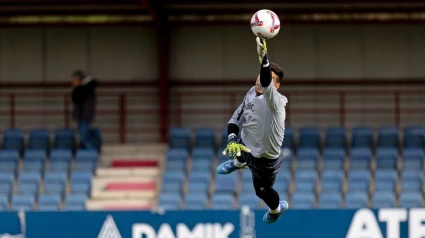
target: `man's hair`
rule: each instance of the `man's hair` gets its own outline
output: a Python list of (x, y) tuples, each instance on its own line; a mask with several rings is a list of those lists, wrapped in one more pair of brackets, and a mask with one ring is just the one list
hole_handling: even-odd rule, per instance
[(86, 76), (84, 72), (85, 71), (79, 70), (77, 70), (72, 73), (72, 77), (76, 77), (80, 79), (81, 80), (83, 80)]
[(275, 73), (279, 78), (279, 83), (282, 82), (284, 75), (284, 73), (281, 67), (277, 64), (273, 62), (270, 62), (270, 67), (271, 71)]

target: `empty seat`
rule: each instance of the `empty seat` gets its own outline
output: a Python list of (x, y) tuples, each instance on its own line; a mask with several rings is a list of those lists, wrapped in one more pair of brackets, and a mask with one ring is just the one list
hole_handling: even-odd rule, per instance
[(86, 210), (86, 208), (85, 204), (65, 204), (64, 209), (66, 211), (82, 211)]
[(390, 169), (395, 168), (397, 167), (398, 151), (396, 148), (378, 148), (376, 156), (377, 162), (377, 168), (381, 168)]
[(31, 184), (25, 183), (20, 183), (18, 186), (18, 193), (21, 194), (34, 195), (38, 194), (38, 190), (39, 190), (38, 184), (34, 183), (29, 183)]
[(50, 138), (49, 131), (45, 129), (34, 129), (30, 131), (28, 148), (31, 149), (38, 149), (48, 152), (50, 147)]
[(2, 172), (6, 171), (7, 172), (15, 172), (17, 170), (18, 166), (18, 164), (14, 161), (1, 161), (0, 159), (0, 171)]
[(413, 207), (411, 208), (418, 207), (422, 207), (423, 201), (422, 193), (420, 192), (402, 192), (400, 196), (400, 206), (403, 207)]
[(67, 178), (67, 174), (62, 172), (46, 172), (45, 175), (44, 179), (45, 183), (49, 183), (52, 184), (54, 183), (65, 184)]
[(19, 151), (20, 154), (22, 154), (24, 149), (24, 134), (23, 130), (19, 129), (8, 129), (3, 132), (3, 149), (8, 150), (14, 150)]
[(369, 169), (370, 167), (370, 162), (372, 158), (372, 152), (370, 148), (353, 148), (350, 153), (350, 167), (353, 169)]
[(295, 175), (295, 179), (296, 183), (303, 182), (312, 182), (312, 183), (316, 182), (317, 176), (317, 171), (315, 170), (298, 170)]
[(244, 193), (251, 194), (255, 194), (255, 190), (253, 186), (252, 182), (247, 182), (249, 183), (243, 183), (242, 186), (242, 192)]
[(217, 176), (215, 182), (215, 189), (216, 193), (234, 193), (236, 188), (237, 178), (237, 174), (235, 173), (234, 173), (224, 176)]
[(189, 185), (189, 189), (188, 193), (195, 193), (197, 194), (202, 193), (206, 193), (208, 190), (208, 183), (191, 182)]
[(318, 128), (314, 127), (306, 127), (300, 129), (300, 142), (299, 144), (300, 148), (319, 148), (320, 146), (320, 132)]
[(330, 192), (328, 193), (322, 193), (319, 198), (319, 208), (323, 208), (327, 209), (334, 208), (339, 208), (341, 205), (342, 197), (341, 199), (341, 194), (338, 192)]
[(307, 192), (314, 193), (316, 187), (315, 182), (310, 182), (312, 181), (307, 182), (303, 181), (304, 182), (296, 182), (295, 188), (296, 190), (296, 192)]
[(55, 161), (63, 161), (67, 162), (71, 161), (72, 157), (72, 151), (68, 149), (55, 149), (51, 151), (50, 159), (52, 162)]
[(35, 198), (33, 195), (19, 194), (12, 196), (12, 209), (15, 210), (32, 210), (34, 206)]
[(164, 173), (163, 176), (163, 183), (173, 182), (178, 181), (182, 181), (184, 179), (185, 175), (182, 171), (171, 171), (167, 173)]
[(168, 181), (170, 182), (163, 183), (162, 186), (162, 192), (173, 192), (177, 193), (181, 192), (182, 188), (182, 182), (180, 181)]
[(245, 194), (241, 194), (238, 199), (238, 203), (239, 207), (245, 206), (249, 206), (249, 207), (254, 209), (259, 207), (261, 200), (256, 196), (252, 194), (247, 194), (243, 193)]
[(312, 160), (316, 161), (319, 159), (320, 153), (319, 155), (319, 150), (316, 148), (301, 148), (298, 150), (297, 159), (300, 160)]
[(182, 148), (189, 149), (191, 141), (191, 132), (189, 129), (185, 128), (173, 128), (170, 130), (169, 137), (169, 144), (171, 148)]
[(212, 160), (214, 156), (214, 152), (213, 149), (209, 148), (199, 148), (195, 147), (193, 150), (192, 157), (193, 160), (205, 160), (210, 161)]
[(47, 205), (43, 204), (41, 205), (39, 205), (38, 208), (39, 211), (58, 211), (60, 210), (60, 206), (51, 205)]
[(84, 208), (86, 203), (87, 197), (86, 195), (74, 194), (70, 194), (66, 196), (65, 201), (65, 206), (73, 205), (74, 206), (84, 206)]
[(211, 148), (215, 148), (216, 137), (216, 133), (214, 128), (198, 128), (195, 133), (195, 145), (196, 147)]
[(38, 197), (38, 202), (39, 210), (58, 210), (60, 206), (61, 202), (61, 197), (58, 195), (53, 195), (50, 194), (46, 195), (40, 195), (39, 199)]
[(206, 194), (200, 193), (198, 194), (188, 194), (185, 198), (185, 209), (205, 209), (206, 201), (207, 203), (207, 198)]
[(228, 133), (227, 129), (228, 131), (227, 127), (225, 128), (221, 131), (221, 137), (220, 146), (218, 147), (223, 148), (221, 147), (226, 147), (228, 143)]
[(322, 175), (322, 192), (329, 192), (336, 191), (340, 191), (342, 187), (343, 176), (342, 171), (325, 170)]
[(393, 126), (387, 126), (379, 128), (378, 133), (378, 148), (398, 148), (399, 146), (399, 132), (397, 127)]
[(76, 162), (75, 166), (74, 171), (87, 172), (91, 172), (92, 174), (96, 168), (96, 162), (90, 161), (76, 161)]
[[(285, 193), (287, 192), (289, 187), (289, 183), (284, 181), (285, 180), (276, 180), (274, 185), (273, 186), (274, 189), (279, 193)], [(253, 186), (252, 184), (251, 186)]]
[(9, 196), (12, 192), (12, 184), (6, 183), (0, 183), (0, 196)]
[(29, 149), (25, 151), (24, 158), (25, 161), (40, 161), (44, 163), (47, 157), (46, 151), (45, 150), (35, 149)]
[(17, 163), (18, 162), (20, 157), (19, 152), (18, 150), (1, 150), (0, 153), (0, 161), (6, 161), (13, 162)]
[(340, 148), (342, 149), (346, 147), (346, 137), (345, 128), (341, 127), (331, 127), (326, 129), (326, 133), (325, 146), (327, 148)]
[(226, 210), (233, 209), (233, 205), (234, 199), (233, 195), (229, 194), (213, 194), (212, 198), (211, 199), (211, 208), (213, 209), (217, 209)]
[(408, 127), (404, 128), (403, 139), (405, 149), (406, 148), (424, 148), (425, 138), (425, 131), (423, 127), (418, 127), (414, 126), (412, 127)]
[(9, 199), (9, 197), (5, 195), (1, 195), (0, 193), (0, 210), (4, 210), (3, 211), (8, 209)]
[(0, 175), (0, 184), (7, 184), (12, 185), (14, 181), (14, 172), (1, 172)]
[(368, 196), (366, 191), (363, 190), (363, 191), (350, 192), (346, 194), (345, 201), (345, 207), (348, 208), (358, 208), (367, 207), (368, 200)]
[(373, 144), (373, 132), (371, 128), (367, 127), (356, 127), (358, 128), (353, 128), (352, 133), (352, 138), (351, 142), (352, 148), (371, 148)]
[(42, 161), (24, 161), (24, 168), (23, 166), (24, 171), (31, 171), (41, 173), (44, 168), (44, 162)]
[(45, 183), (44, 186), (44, 194), (55, 194), (60, 195), (64, 194), (65, 189), (65, 185), (60, 183)]
[(312, 193), (298, 192), (294, 194), (292, 198), (292, 207), (299, 209), (309, 209), (313, 208), (314, 204), (314, 194)]
[(37, 172), (29, 172), (23, 171), (25, 172), (21, 172), (18, 177), (19, 184), (36, 184), (38, 185), (41, 179), (41, 174)]
[(423, 183), (422, 181), (414, 180), (402, 180), (401, 185), (402, 191), (405, 192), (417, 192), (422, 191)]
[(89, 183), (71, 183), (71, 193), (74, 194), (79, 194), (89, 196), (91, 187)]
[(49, 171), (64, 172), (66, 172), (65, 173), (69, 171), (69, 166), (70, 166), (68, 162), (64, 161), (50, 161), (49, 167)]
[(199, 171), (192, 171), (189, 175), (189, 183), (208, 183), (208, 180), (209, 182), (211, 176), (209, 175), (211, 174)]
[(57, 149), (64, 149), (74, 151), (75, 147), (75, 133), (73, 129), (57, 129), (55, 130), (54, 141), (54, 148)]
[(353, 170), (348, 173), (349, 191), (368, 191), (370, 179), (370, 171), (368, 170)]
[(205, 160), (193, 160), (192, 163), (192, 171), (210, 171), (211, 169), (211, 161)]
[(182, 160), (167, 160), (166, 163), (166, 171), (181, 171), (185, 170), (186, 165), (186, 161)]
[(78, 150), (76, 154), (76, 160), (79, 161), (84, 161), (95, 162), (97, 161), (99, 156), (97, 151), (95, 150)]
[(71, 173), (71, 183), (91, 183), (92, 173), (88, 172), (75, 172)]
[(395, 196), (393, 191), (389, 192), (375, 192), (375, 193), (372, 198), (372, 206), (376, 208), (387, 208), (394, 207), (395, 203)]
[(424, 152), (422, 148), (405, 148), (403, 151), (402, 155), (403, 163), (403, 169), (419, 170), (422, 168), (423, 164)]
[(294, 131), (292, 127), (285, 127), (285, 133), (283, 142), (282, 147), (283, 148), (287, 148), (291, 150), (292, 152), (294, 149), (295, 140), (294, 137)]
[(187, 149), (181, 148), (171, 148), (167, 153), (167, 161), (171, 161), (175, 160), (186, 161), (189, 155)]
[(161, 207), (165, 206), (169, 206), (171, 205), (176, 208), (178, 208), (180, 205), (181, 199), (181, 195), (177, 193), (161, 193), (159, 197), (159, 204)]

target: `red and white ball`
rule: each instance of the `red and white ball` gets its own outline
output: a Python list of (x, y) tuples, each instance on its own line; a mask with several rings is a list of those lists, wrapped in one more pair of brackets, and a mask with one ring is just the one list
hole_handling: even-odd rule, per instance
[(278, 33), (280, 29), (280, 21), (277, 15), (272, 11), (265, 9), (257, 11), (253, 16), (252, 16), (250, 24), (253, 32), (256, 36), (268, 39), (275, 37)]

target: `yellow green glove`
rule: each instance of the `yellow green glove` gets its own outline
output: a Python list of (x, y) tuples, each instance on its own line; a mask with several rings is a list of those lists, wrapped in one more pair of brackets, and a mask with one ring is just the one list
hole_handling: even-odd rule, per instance
[(256, 37), (257, 48), (257, 52), (259, 57), (259, 61), (261, 65), (264, 57), (267, 52), (266, 40), (264, 38)]
[(229, 159), (235, 159), (240, 156), (241, 156), (241, 151), (248, 152), (249, 154), (250, 150), (247, 147), (241, 144), (239, 144), (234, 141), (230, 141), (227, 146), (223, 152), (223, 155), (228, 155)]

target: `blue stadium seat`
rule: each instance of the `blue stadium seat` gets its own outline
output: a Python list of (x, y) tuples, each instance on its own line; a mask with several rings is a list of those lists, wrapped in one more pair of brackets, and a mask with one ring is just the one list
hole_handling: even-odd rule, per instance
[(84, 161), (76, 161), (74, 171), (85, 172), (89, 172), (93, 173), (95, 170), (97, 166), (97, 163), (93, 161), (86, 161), (82, 160)]
[(397, 127), (393, 126), (385, 126), (378, 129), (378, 148), (398, 148), (399, 146), (399, 131)]
[(31, 172), (36, 172), (41, 173), (44, 169), (44, 162), (42, 161), (24, 161), (24, 165), (23, 170), (26, 171)]
[(163, 183), (165, 183), (178, 181), (182, 182), (185, 176), (185, 175), (183, 171), (170, 171), (168, 172), (163, 174)]
[(167, 193), (171, 192), (180, 193), (182, 189), (182, 182), (180, 181), (168, 181), (170, 182), (163, 183), (162, 186), (162, 192)]
[(211, 200), (211, 208), (213, 209), (228, 210), (233, 209), (233, 205), (234, 199), (233, 195), (229, 194), (213, 194)]
[(64, 149), (74, 151), (75, 149), (75, 133), (73, 129), (56, 129), (54, 133), (54, 148), (57, 149)]
[(251, 183), (253, 182), (252, 175), (252, 173), (248, 172), (247, 173), (243, 172), (242, 175), (242, 182)]
[(181, 148), (171, 148), (167, 153), (167, 161), (176, 161), (174, 160), (182, 161), (186, 161), (189, 155), (187, 149)]
[(255, 209), (260, 207), (260, 205), (261, 199), (260, 199), (254, 194), (249, 194), (243, 193), (245, 194), (241, 194), (238, 199), (238, 203), (239, 207), (245, 206), (249, 206), (251, 209)]
[(301, 148), (298, 150), (297, 159), (297, 164), (299, 169), (313, 169), (317, 167), (317, 162), (319, 158), (319, 152), (317, 148)]
[(394, 192), (396, 189), (396, 182), (392, 181), (386, 181), (378, 180), (376, 181), (375, 182), (375, 191), (378, 192), (387, 192), (389, 191)]
[(403, 169), (415, 170), (419, 170), (422, 168), (423, 164), (424, 153), (423, 149), (419, 148), (405, 148), (403, 151), (402, 155), (403, 163)]
[(71, 175), (70, 180), (71, 178), (71, 183), (87, 183), (91, 184), (92, 174), (93, 173), (87, 172), (72, 172)]
[(282, 173), (290, 173), (292, 166), (291, 168), (292, 163), (292, 159), (288, 158), (284, 158), (281, 165), (281, 169)]
[(61, 184), (65, 184), (67, 179), (67, 174), (62, 172), (46, 172), (44, 177), (44, 181), (45, 183), (54, 184), (54, 183)]
[(298, 170), (295, 175), (295, 179), (296, 183), (303, 182), (310, 182), (315, 183), (317, 178), (317, 171), (315, 170)]
[(322, 184), (322, 192), (330, 192), (341, 191), (342, 189), (342, 181), (323, 181)]
[(72, 160), (72, 151), (68, 149), (55, 149), (53, 150), (52, 150), (50, 155), (50, 159), (52, 162), (55, 161), (63, 161), (68, 162)]
[(294, 135), (294, 131), (292, 127), (285, 127), (285, 133), (283, 142), (282, 147), (283, 148), (287, 148), (291, 150), (292, 151), (294, 151), (294, 146), (295, 142)]
[(244, 182), (242, 185), (242, 192), (248, 194), (255, 194), (255, 190), (253, 186), (252, 182), (247, 182), (249, 183)]
[(320, 146), (320, 132), (318, 128), (316, 127), (305, 127), (300, 129), (300, 138), (299, 147), (302, 148), (319, 148)]
[(1, 161), (0, 159), (0, 172), (15, 172), (17, 171), (18, 165), (16, 162), (12, 161)]
[(38, 193), (39, 188), (38, 184), (34, 183), (20, 183), (18, 186), (18, 194), (33, 195), (39, 194)]
[(79, 161), (85, 161), (94, 162), (98, 161), (99, 155), (97, 151), (95, 150), (87, 150), (81, 149), (77, 151), (76, 156), (76, 160)]
[(375, 208), (389, 208), (394, 207), (396, 199), (393, 191), (381, 191), (375, 193), (372, 198), (372, 206)]
[(23, 195), (17, 194), (12, 197), (12, 209), (15, 210), (33, 210), (35, 201), (35, 197), (32, 195)]
[(60, 183), (45, 183), (44, 186), (44, 194), (52, 194), (63, 195), (65, 191), (65, 185)]
[(40, 195), (38, 199), (38, 202), (39, 210), (43, 210), (54, 211), (59, 210), (61, 203), (61, 197), (58, 195), (53, 195), (50, 194), (46, 195)]
[(363, 191), (350, 192), (346, 194), (345, 201), (345, 208), (349, 208), (354, 209), (358, 208), (367, 207), (368, 203), (368, 197), (367, 192), (363, 190)]
[(193, 160), (192, 163), (192, 171), (210, 171), (211, 169), (211, 167), (212, 161), (204, 160)]
[(1, 150), (0, 153), (0, 161), (9, 161), (17, 163), (18, 162), (20, 157), (19, 152), (18, 150)]
[(189, 149), (191, 145), (191, 132), (189, 129), (185, 128), (173, 128), (170, 130), (169, 137), (169, 144), (171, 148), (180, 148)]
[(419, 127), (413, 126), (412, 127), (408, 127), (404, 128), (403, 139), (404, 144), (403, 142), (405, 148), (424, 148), (425, 138), (425, 131), (423, 127)]
[(389, 181), (396, 182), (397, 180), (397, 172), (396, 170), (388, 169), (377, 169), (375, 173), (375, 180), (378, 181)]
[[(289, 183), (284, 181), (285, 180), (276, 180), (274, 185), (273, 186), (274, 189), (279, 193), (287, 193), (287, 192), (289, 188)], [(253, 186), (252, 184), (251, 186)]]
[(86, 195), (76, 194), (70, 194), (65, 197), (65, 206), (81, 206), (85, 207), (86, 203), (87, 197)]
[(371, 128), (369, 127), (356, 127), (358, 128), (353, 128), (352, 133), (351, 147), (354, 148), (372, 148), (373, 144), (373, 132)]
[(309, 209), (313, 208), (314, 204), (314, 193), (296, 192), (292, 197), (292, 207), (298, 209)]
[(0, 175), (0, 184), (7, 184), (12, 185), (14, 181), (14, 176), (15, 176), (14, 172), (1, 172)]
[(41, 174), (37, 172), (28, 172), (24, 171), (19, 174), (18, 179), (19, 184), (39, 184), (41, 179)]
[(65, 172), (65, 173), (69, 171), (69, 167), (70, 167), (69, 163), (65, 161), (50, 161), (49, 167), (49, 171), (61, 172)]
[(313, 160), (298, 160), (297, 163), (297, 169), (303, 169), (301, 170), (308, 169), (316, 169), (317, 167), (317, 161)]
[(197, 194), (202, 193), (206, 193), (208, 190), (208, 183), (191, 182), (190, 184), (189, 182), (189, 189), (188, 193), (193, 193)]
[(314, 182), (296, 182), (295, 186), (296, 192), (307, 192), (314, 193), (316, 187)]
[(323, 172), (322, 177), (322, 192), (328, 192), (337, 191), (341, 191), (342, 186), (343, 176), (342, 171), (327, 170)]
[(352, 170), (348, 173), (349, 191), (368, 191), (370, 179), (370, 171), (368, 170)]
[(47, 155), (46, 151), (38, 149), (29, 149), (25, 151), (24, 158), (25, 161), (40, 161), (44, 162), (46, 160), (47, 156)]
[(31, 149), (39, 149), (44, 151), (47, 153), (49, 150), (51, 145), (50, 144), (50, 135), (48, 130), (46, 129), (34, 129), (30, 131), (28, 148)]
[(210, 148), (214, 149), (216, 144), (216, 132), (214, 128), (198, 128), (195, 133), (195, 147), (201, 148), (199, 147), (206, 148)]
[(370, 168), (370, 164), (372, 157), (372, 152), (370, 148), (366, 148), (365, 147), (361, 148), (353, 148), (350, 153), (350, 167), (353, 169), (368, 169)]
[(85, 211), (86, 209), (86, 208), (85, 204), (65, 204), (64, 209), (64, 211)]
[(344, 162), (345, 156), (345, 149), (341, 148), (325, 148), (323, 156), (324, 160), (324, 165), (323, 163), (324, 169), (331, 169), (335, 170), (339, 169), (343, 169)]
[(8, 209), (9, 197), (4, 195), (0, 195), (0, 210), (3, 211), (7, 210)]
[(90, 194), (91, 187), (89, 183), (71, 183), (71, 193), (74, 194), (79, 194), (87, 196), (91, 195)]
[(237, 173), (233, 173), (225, 176), (217, 176), (215, 182), (215, 189), (216, 193), (234, 193), (236, 188), (237, 178)]
[(376, 156), (377, 162), (377, 168), (380, 169), (393, 169), (397, 168), (398, 150), (395, 148), (379, 148), (378, 147)]
[(166, 162), (166, 166), (165, 170), (168, 171), (184, 171), (186, 167), (186, 161), (180, 160), (169, 160), (167, 161)]
[(23, 153), (25, 144), (24, 139), (24, 134), (23, 130), (19, 129), (8, 129), (3, 132), (3, 149), (8, 150), (17, 150), (21, 154)]
[(185, 209), (196, 210), (198, 210), (205, 209), (207, 198), (206, 193), (199, 193), (197, 194), (187, 194), (185, 198)]
[(214, 156), (214, 152), (213, 149), (209, 148), (199, 148), (195, 147), (193, 150), (192, 156), (193, 160), (205, 160), (210, 161), (212, 160)]
[(344, 176), (342, 171), (326, 170), (325, 169), (322, 173), (322, 181), (342, 181)]
[(417, 208), (422, 207), (423, 203), (423, 197), (421, 192), (402, 192), (400, 196), (400, 207), (413, 208)]
[(9, 197), (12, 192), (12, 184), (6, 183), (0, 183), (0, 196), (7, 196)]
[(423, 183), (422, 181), (418, 181), (410, 180), (412, 181), (406, 180), (402, 180), (402, 185), (401, 183), (402, 191), (405, 192), (409, 192), (407, 191), (416, 192), (422, 191)]
[(209, 173), (207, 173), (199, 171), (192, 171), (189, 175), (189, 183), (208, 183), (211, 177)]
[(167, 210), (174, 210), (179, 209), (181, 200), (181, 196), (180, 194), (172, 193), (161, 193), (159, 199), (159, 206)]
[(338, 148), (345, 149), (346, 145), (346, 135), (345, 128), (341, 127), (331, 127), (326, 129), (325, 147), (328, 148)]
[(422, 171), (420, 170), (403, 170), (401, 174), (401, 180), (404, 181), (414, 181), (423, 182), (424, 180), (424, 176)]
[(319, 208), (326, 209), (335, 209), (340, 207), (341, 206), (341, 202), (342, 200), (340, 192), (329, 192), (327, 193), (322, 193), (319, 198)]
[(227, 146), (228, 142), (228, 136), (227, 127), (225, 128), (221, 131), (221, 137), (220, 146), (219, 146), (220, 148), (225, 147)]

